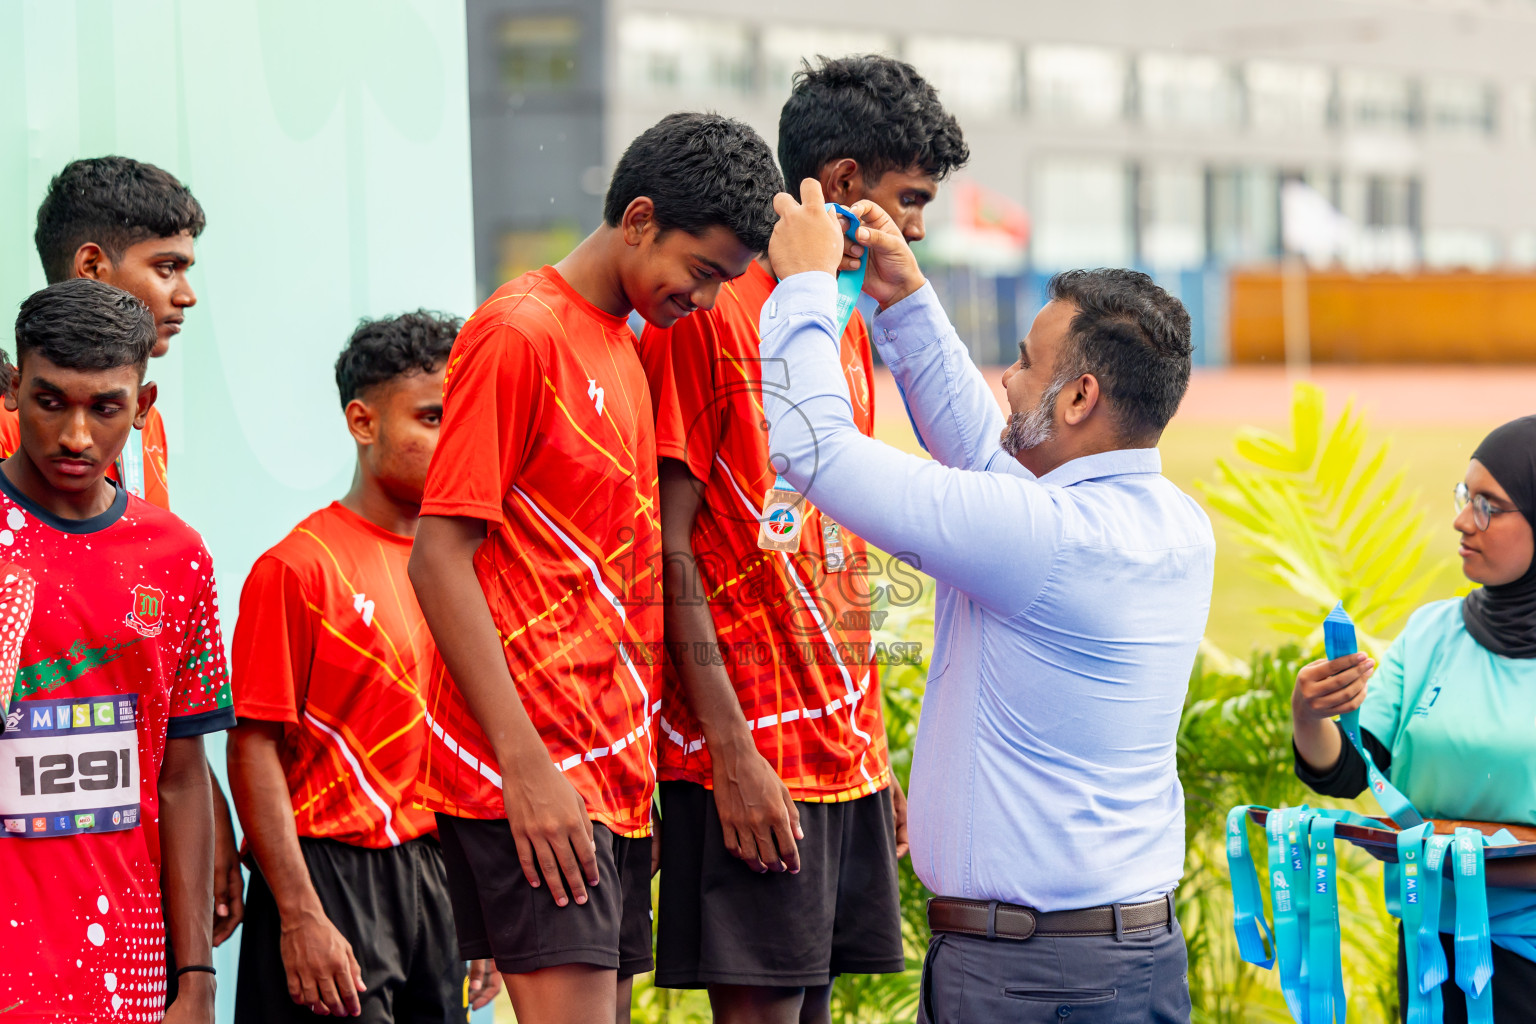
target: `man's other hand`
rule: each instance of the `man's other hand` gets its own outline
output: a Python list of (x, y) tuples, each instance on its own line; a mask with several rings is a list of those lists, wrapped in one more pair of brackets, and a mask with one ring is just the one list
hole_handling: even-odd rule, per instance
[(787, 193), (779, 193), (774, 200), (774, 208), (779, 218), (772, 235), (769, 248), (769, 259), (777, 276), (782, 280), (799, 273), (817, 271), (835, 274), (846, 259), (841, 217), (826, 208), (820, 184), (815, 179), (806, 179), (801, 186), (802, 203)]
[(878, 301), (881, 311), (922, 288), (925, 280), (909, 244), (898, 227), (882, 207), (870, 200), (860, 200), (848, 208), (860, 218), (861, 225), (857, 233), (858, 240), (869, 252), (863, 291)]

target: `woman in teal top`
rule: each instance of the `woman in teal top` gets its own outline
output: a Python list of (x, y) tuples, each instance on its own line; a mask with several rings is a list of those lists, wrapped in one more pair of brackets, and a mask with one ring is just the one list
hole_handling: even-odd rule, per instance
[[(1357, 797), (1367, 786), (1366, 764), (1332, 717), (1359, 707), (1362, 741), (1377, 766), (1425, 817), (1536, 825), (1536, 484), (1536, 415), (1498, 427), (1477, 449), (1457, 493), (1459, 550), (1466, 576), (1483, 587), (1465, 598), (1434, 602), (1417, 609), (1378, 665), (1364, 653), (1306, 665), (1299, 674), (1291, 701), (1297, 776), (1320, 794), (1345, 798)], [(1536, 1022), (1536, 857), (1488, 861), (1489, 909), (1494, 942), (1494, 1015), (1497, 1023)], [(1447, 887), (1441, 920), (1442, 942), (1454, 978), (1454, 898)], [(1446, 1023), (1467, 1021), (1465, 1002), (1459, 987), (1442, 985)], [(1399, 930), (1399, 993), (1406, 987)]]

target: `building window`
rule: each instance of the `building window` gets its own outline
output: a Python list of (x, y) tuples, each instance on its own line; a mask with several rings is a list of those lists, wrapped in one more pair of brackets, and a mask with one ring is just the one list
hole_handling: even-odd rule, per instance
[(1031, 112), (1042, 119), (1066, 121), (1104, 123), (1120, 120), (1124, 116), (1127, 81), (1127, 62), (1123, 55), (1096, 47), (1044, 45), (1031, 48), (1026, 57), (1025, 71), (1027, 104)]
[(1195, 164), (1151, 164), (1142, 169), (1139, 180), (1140, 238), (1140, 262), (1158, 269), (1184, 269), (1198, 267), (1205, 262), (1205, 178), (1203, 170)]
[(577, 18), (568, 16), (512, 16), (501, 21), (498, 34), (500, 46), (498, 64), (502, 85), (508, 94), (518, 94), (567, 91), (576, 87), (578, 78), (577, 63), (582, 24)]
[(1455, 270), (1489, 271), (1499, 264), (1499, 241), (1494, 232), (1474, 229), (1439, 229), (1426, 231), (1424, 235), (1424, 264), (1434, 269)]
[(1369, 270), (1406, 270), (1418, 263), (1420, 234), (1420, 182), (1412, 177), (1376, 174), (1368, 175), (1348, 174), (1341, 181), (1341, 211), (1356, 227), (1343, 255), (1350, 269)]
[(1230, 71), (1220, 60), (1210, 57), (1157, 53), (1143, 55), (1137, 62), (1137, 86), (1141, 116), (1148, 125), (1202, 128), (1224, 128), (1235, 123), (1239, 110), (1236, 84)]
[(1280, 255), (1280, 222), (1279, 173), (1273, 168), (1249, 167), (1216, 169), (1209, 172), (1210, 232), (1209, 236), (1211, 255), (1222, 263), (1239, 263), (1272, 260)]
[(1256, 131), (1268, 133), (1321, 132), (1329, 126), (1332, 88), (1332, 76), (1326, 68), (1314, 65), (1287, 62), (1256, 60), (1248, 63), (1243, 70), (1248, 123)]
[(1354, 70), (1340, 73), (1340, 97), (1345, 123), (1351, 129), (1382, 132), (1407, 132), (1416, 126), (1417, 116), (1413, 84), (1405, 77), (1390, 73)]
[(638, 94), (743, 95), (753, 91), (754, 45), (747, 27), (724, 21), (636, 12), (623, 16), (618, 25), (618, 49), (620, 56), (620, 78), (624, 87)]
[(1049, 270), (1077, 267), (1124, 266), (1134, 262), (1128, 167), (1122, 161), (1110, 158), (1076, 157), (1047, 157), (1036, 163), (1032, 177), (1031, 210), (1034, 220), (1030, 255), (1035, 266)]
[(763, 85), (766, 96), (776, 103), (787, 97), (791, 89), (793, 73), (801, 69), (802, 61), (809, 61), (814, 67), (818, 57), (834, 57), (875, 53), (891, 56), (897, 53), (895, 38), (889, 35), (865, 30), (775, 25), (764, 30), (762, 36), (763, 69), (764, 73)]
[(1496, 104), (1494, 88), (1488, 84), (1474, 79), (1432, 77), (1426, 81), (1424, 91), (1426, 122), (1429, 131), (1439, 135), (1473, 137), (1490, 137), (1496, 132)]
[(1016, 109), (1020, 87), (1018, 50), (1008, 41), (925, 36), (908, 40), (905, 57), (939, 92), (941, 100), (947, 108), (976, 115), (1006, 115)]

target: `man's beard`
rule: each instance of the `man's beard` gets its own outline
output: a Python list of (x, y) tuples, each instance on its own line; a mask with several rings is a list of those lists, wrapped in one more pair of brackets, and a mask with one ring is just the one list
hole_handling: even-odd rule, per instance
[(1016, 457), (1022, 452), (1033, 449), (1052, 439), (1055, 434), (1053, 417), (1056, 401), (1067, 382), (1064, 378), (1053, 381), (1043, 394), (1035, 408), (1025, 413), (1011, 413), (1000, 437), (1000, 446), (1011, 457)]

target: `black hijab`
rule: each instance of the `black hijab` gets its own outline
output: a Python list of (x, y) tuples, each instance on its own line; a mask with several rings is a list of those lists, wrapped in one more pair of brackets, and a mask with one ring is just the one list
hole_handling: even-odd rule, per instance
[[(1494, 586), (1484, 586), (1472, 592), (1463, 602), (1463, 617), (1468, 631), (1485, 648), (1497, 654), (1513, 658), (1536, 658), (1536, 558), (1523, 575), (1510, 583)], [(1495, 478), (1529, 523), (1536, 525), (1536, 414), (1515, 420), (1496, 429), (1483, 440), (1472, 456)]]

